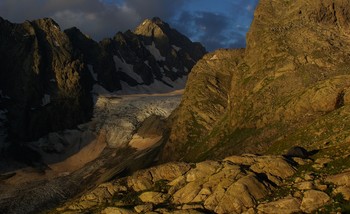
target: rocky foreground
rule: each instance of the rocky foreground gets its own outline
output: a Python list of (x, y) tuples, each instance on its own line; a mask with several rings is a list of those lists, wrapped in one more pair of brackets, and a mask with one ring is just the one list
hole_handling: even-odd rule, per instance
[(114, 213), (270, 213), (337, 213), (349, 211), (350, 187), (350, 168), (342, 170), (343, 163), (349, 162), (349, 156), (334, 158), (324, 157), (303, 159), (298, 157), (288, 158), (281, 156), (259, 156), (247, 154), (240, 156), (231, 156), (219, 161), (206, 161), (194, 164), (179, 162), (174, 162), (139, 171), (130, 176), (105, 183), (88, 193), (75, 200), (68, 202), (50, 213), (102, 213), (107, 214)]

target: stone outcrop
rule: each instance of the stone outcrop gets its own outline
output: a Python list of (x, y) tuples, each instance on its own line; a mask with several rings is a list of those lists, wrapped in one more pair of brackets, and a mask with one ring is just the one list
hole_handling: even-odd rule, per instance
[[(177, 162), (169, 163), (136, 172), (125, 178), (117, 179), (101, 185), (77, 199), (67, 203), (51, 212), (83, 213), (88, 212), (98, 213), (106, 207), (113, 210), (120, 210), (124, 212), (151, 213), (249, 213), (254, 214), (291, 213), (311, 213), (318, 212), (322, 213), (343, 212), (348, 212), (349, 194), (349, 186), (345, 181), (349, 173), (349, 167), (344, 171), (335, 167), (336, 163), (349, 161), (339, 157), (321, 170), (316, 170), (311, 167), (317, 160), (309, 160), (306, 165), (299, 165), (292, 161), (281, 156), (259, 156), (248, 154), (241, 156), (231, 156), (219, 161), (207, 161), (191, 164)], [(329, 176), (329, 170), (334, 170), (334, 175)]]
[(304, 196), (301, 205), (301, 210), (307, 213), (312, 213), (310, 212), (314, 211), (330, 202), (331, 199), (330, 198), (327, 194), (321, 191), (314, 190), (310, 190), (306, 192), (305, 191)]
[(282, 199), (272, 202), (264, 204), (262, 204), (257, 207), (258, 211), (262, 213), (277, 214), (282, 213), (289, 214), (301, 212), (300, 205), (301, 204), (300, 200), (296, 199), (297, 198), (289, 197), (291, 198), (286, 198)]
[[(244, 50), (219, 50), (206, 55), (196, 64), (192, 70), (188, 80), (182, 102), (179, 107), (171, 117), (170, 120), (174, 121), (172, 127), (172, 131), (168, 143), (164, 152), (169, 159), (176, 160), (183, 158), (187, 159), (186, 156), (179, 155), (195, 150), (196, 152), (191, 153), (191, 158), (194, 158), (207, 150), (212, 146), (209, 142), (204, 142), (207, 136), (205, 133), (215, 132), (214, 127), (222, 125), (221, 120), (229, 105), (228, 99), (231, 86), (231, 80), (234, 78), (236, 70), (234, 68), (242, 58)], [(203, 142), (202, 144), (196, 144), (196, 142)]]
[(303, 146), (310, 150), (320, 149), (325, 142), (340, 143), (345, 141), (350, 130), (348, 124), (349, 104), (347, 100), (350, 85), (349, 60), (350, 43), (348, 38), (350, 19), (349, 11), (350, 5), (348, 1), (339, 0), (333, 1), (284, 1), (261, 0), (257, 7), (252, 25), (247, 35), (247, 46), (245, 50), (219, 50), (208, 54), (197, 63), (189, 77), (183, 100), (178, 109), (172, 114), (173, 128), (163, 154), (163, 161), (178, 160), (200, 161), (208, 158), (216, 158), (234, 154), (253, 153), (266, 153), (285, 154), (292, 146)]

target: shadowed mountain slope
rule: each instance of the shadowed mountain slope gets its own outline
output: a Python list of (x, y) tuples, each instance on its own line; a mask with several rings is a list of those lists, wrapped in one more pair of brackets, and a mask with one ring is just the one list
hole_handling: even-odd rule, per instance
[(192, 67), (207, 51), (198, 43), (194, 43), (159, 19), (146, 20), (134, 31), (120, 32), (110, 39), (105, 39), (98, 43), (94, 41), (75, 28), (68, 29), (63, 32), (54, 20), (47, 18), (33, 21), (27, 21), (21, 24), (14, 24), (0, 18), (0, 63), (2, 67), (0, 74), (0, 141), (21, 142), (35, 140), (49, 132), (71, 128), (90, 119), (93, 111), (93, 95), (104, 94), (115, 92), (120, 94), (127, 93), (155, 93), (172, 91), (184, 87), (188, 74)]

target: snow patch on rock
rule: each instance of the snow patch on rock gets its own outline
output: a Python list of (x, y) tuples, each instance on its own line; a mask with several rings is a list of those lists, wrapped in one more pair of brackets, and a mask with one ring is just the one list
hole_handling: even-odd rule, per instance
[(175, 49), (177, 52), (181, 50), (181, 48), (174, 45), (172, 45), (173, 49)]
[(1, 152), (2, 148), (6, 147), (5, 140), (6, 142), (7, 134), (6, 124), (7, 120), (7, 112), (9, 112), (5, 109), (1, 109), (3, 110), (0, 110), (0, 150)]
[(42, 106), (46, 106), (46, 105), (50, 104), (51, 100), (51, 96), (47, 94), (44, 94), (43, 98), (42, 99)]
[(145, 84), (135, 86), (131, 86), (127, 83), (123, 81), (120, 82), (123, 90), (115, 92), (115, 94), (119, 95), (136, 94), (143, 94), (164, 93), (168, 93), (177, 90), (183, 89), (186, 85), (187, 77), (178, 78), (177, 80), (173, 81), (169, 78), (167, 77), (163, 77), (163, 81), (162, 81), (155, 79), (153, 83), (149, 85), (143, 85)]
[(124, 59), (120, 59), (118, 56), (114, 55), (113, 58), (115, 63), (116, 69), (118, 72), (121, 68), (121, 71), (125, 73), (129, 76), (135, 80), (139, 83), (142, 83), (143, 81), (141, 77), (136, 73), (135, 73), (133, 69), (133, 65), (129, 64), (126, 63)]
[(97, 81), (97, 73), (95, 73), (92, 65), (88, 64), (87, 66), (89, 71), (90, 71), (90, 73), (94, 80)]
[(6, 99), (10, 99), (10, 97), (4, 94), (2, 90), (0, 90), (0, 98)]
[(214, 56), (209, 59), (211, 60), (218, 60), (219, 59), (217, 55), (215, 54)]
[(162, 56), (159, 50), (160, 49), (157, 49), (154, 42), (152, 42), (152, 45), (147, 45), (145, 46), (149, 51), (155, 58), (158, 61), (165, 61), (166, 59), (166, 58)]
[(143, 62), (149, 67), (150, 68), (152, 67), (149, 65), (149, 61), (147, 60)]

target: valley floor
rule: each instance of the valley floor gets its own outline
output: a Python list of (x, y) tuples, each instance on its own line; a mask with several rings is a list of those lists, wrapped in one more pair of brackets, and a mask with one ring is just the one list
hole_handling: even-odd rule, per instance
[(164, 94), (105, 95), (96, 97), (94, 116), (90, 122), (80, 125), (74, 130), (67, 130), (55, 133), (51, 133), (37, 141), (29, 143), (30, 148), (40, 153), (42, 157), (42, 163), (35, 163), (35, 167), (28, 167), (13, 160), (2, 161), (0, 181), (0, 213), (24, 213), (37, 212), (52, 207), (113, 177), (120, 173), (124, 174), (149, 165), (157, 158), (158, 151), (162, 145), (162, 141), (165, 128), (161, 121), (169, 116), (180, 102), (182, 90)]

